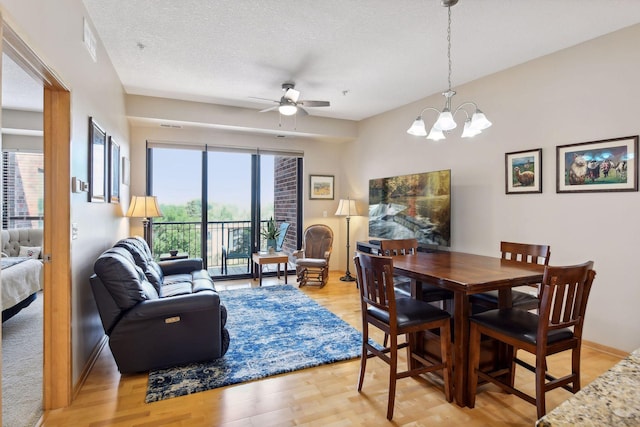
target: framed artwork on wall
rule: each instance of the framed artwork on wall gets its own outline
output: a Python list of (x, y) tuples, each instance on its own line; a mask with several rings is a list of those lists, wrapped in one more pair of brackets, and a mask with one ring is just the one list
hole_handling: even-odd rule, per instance
[(557, 175), (557, 182), (556, 189), (557, 193), (586, 192), (638, 191), (638, 159), (637, 155), (638, 147), (638, 135), (625, 137), (559, 146), (556, 147)]
[(107, 202), (106, 190), (107, 188), (106, 181), (107, 159), (107, 140), (105, 131), (100, 127), (92, 117), (89, 117), (89, 190), (88, 198), (89, 202)]
[(542, 148), (538, 149), (507, 153), (505, 155), (505, 188), (506, 194), (517, 194), (542, 193)]
[(113, 203), (119, 203), (120, 199), (120, 147), (110, 135), (109, 140), (109, 200)]
[(310, 175), (310, 182), (309, 197), (312, 201), (316, 199), (333, 200), (334, 198), (334, 175)]

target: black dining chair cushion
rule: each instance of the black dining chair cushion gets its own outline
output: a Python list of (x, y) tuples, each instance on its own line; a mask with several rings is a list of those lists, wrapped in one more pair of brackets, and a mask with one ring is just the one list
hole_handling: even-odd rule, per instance
[[(423, 283), (422, 286), (422, 296), (421, 300), (427, 302), (432, 302), (453, 299), (453, 292), (446, 290), (436, 286)], [(396, 283), (396, 279), (394, 276), (394, 285), (397, 297), (411, 297), (411, 284), (410, 280), (405, 280), (399, 279)]]
[[(529, 306), (537, 304), (538, 300), (535, 296), (525, 292), (517, 291), (512, 291), (512, 307)], [(499, 299), (499, 291), (495, 290), (472, 295), (470, 297), (471, 304), (476, 301), (480, 301), (492, 304), (497, 306)]]
[[(411, 298), (404, 297), (396, 298), (396, 306), (398, 325), (398, 329), (412, 326), (421, 323), (438, 320), (451, 317), (449, 313), (423, 301), (416, 300)], [(372, 316), (387, 324), (389, 323), (389, 312), (373, 307), (369, 307), (367, 311)]]
[[(473, 315), (470, 317), (470, 321), (474, 322), (500, 332), (511, 337), (523, 340), (530, 343), (535, 344), (538, 326), (539, 315), (526, 311), (513, 308), (507, 308), (505, 309), (496, 309)], [(572, 330), (568, 328), (553, 330), (548, 333), (548, 344), (571, 338), (573, 334)]]

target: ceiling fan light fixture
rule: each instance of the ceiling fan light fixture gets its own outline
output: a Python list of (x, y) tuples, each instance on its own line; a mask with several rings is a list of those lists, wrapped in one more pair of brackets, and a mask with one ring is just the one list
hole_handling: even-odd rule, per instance
[(286, 116), (290, 116), (295, 115), (297, 111), (297, 107), (296, 105), (288, 104), (283, 104), (278, 107), (278, 109), (279, 113)]

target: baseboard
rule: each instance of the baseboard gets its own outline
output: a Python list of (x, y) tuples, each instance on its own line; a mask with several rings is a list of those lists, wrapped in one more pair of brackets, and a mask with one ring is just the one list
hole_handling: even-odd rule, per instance
[(74, 386), (72, 397), (72, 401), (75, 400), (86, 380), (97, 360), (103, 348), (108, 342), (108, 338), (105, 334), (100, 341), (98, 341), (82, 371), (77, 383)]
[(622, 358), (626, 358), (629, 354), (629, 353), (618, 349), (602, 345), (591, 341), (583, 340), (583, 346), (597, 351), (611, 355)]

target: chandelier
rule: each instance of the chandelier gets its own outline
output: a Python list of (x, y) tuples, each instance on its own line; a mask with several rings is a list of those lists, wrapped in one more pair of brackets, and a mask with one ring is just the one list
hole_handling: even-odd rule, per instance
[[(451, 74), (452, 70), (451, 51), (451, 6), (456, 4), (459, 0), (441, 0), (441, 5), (448, 8), (448, 18), (447, 39), (448, 47), (447, 51), (448, 63), (448, 87), (447, 91), (442, 93), (445, 98), (445, 105), (442, 111), (432, 107), (427, 107), (422, 110), (406, 133), (417, 136), (425, 136), (431, 140), (438, 140), (445, 139), (444, 133), (453, 130), (458, 126), (453, 117), (460, 111), (464, 112), (466, 117), (463, 132), (461, 137), (466, 138), (475, 136), (492, 125), (492, 124), (474, 102), (468, 101), (463, 103), (452, 111), (451, 104), (452, 99), (456, 92), (451, 89)], [(426, 111), (433, 111), (437, 113), (437, 119), (427, 135), (424, 121), (422, 117)], [(472, 106), (475, 110), (471, 116), (464, 107)]]

